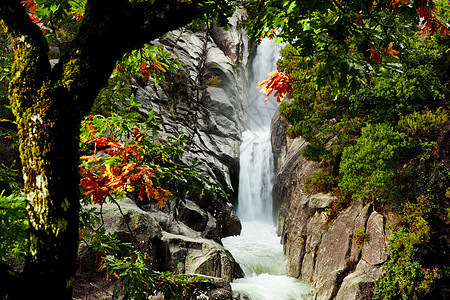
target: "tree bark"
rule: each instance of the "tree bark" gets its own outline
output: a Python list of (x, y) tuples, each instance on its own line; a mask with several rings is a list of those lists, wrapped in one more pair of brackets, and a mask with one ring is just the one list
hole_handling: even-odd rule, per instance
[(10, 285), (9, 298), (21, 299), (34, 298), (71, 299), (78, 245), (79, 182), (78, 169), (78, 154), (80, 121), (90, 110), (97, 94), (106, 83), (118, 60), (127, 52), (169, 31), (185, 25), (196, 18), (197, 2), (182, 0), (158, 0), (132, 4), (127, 0), (88, 0), (85, 15), (78, 34), (57, 65), (52, 70), (47, 56), (48, 45), (39, 28), (32, 23), (19, 0), (2, 0), (0, 4), (0, 22), (11, 39), (14, 52), (14, 61), (9, 91), (10, 100), (16, 117), (24, 179), (24, 189), (28, 202), (30, 244), (29, 253), (21, 280)]

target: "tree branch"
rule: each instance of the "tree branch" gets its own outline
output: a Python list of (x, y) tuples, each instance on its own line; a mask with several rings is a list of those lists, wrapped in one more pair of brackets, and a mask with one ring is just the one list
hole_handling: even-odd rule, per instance
[(17, 125), (13, 121), (5, 119), (0, 119), (0, 128), (6, 129), (12, 131), (17, 132)]
[(21, 106), (26, 107), (32, 105), (32, 97), (30, 95), (38, 89), (46, 78), (50, 70), (50, 65), (47, 54), (48, 52), (48, 44), (42, 32), (38, 26), (32, 22), (20, 1), (14, 0), (2, 0), (0, 3), (0, 23), (11, 39), (14, 53), (14, 62), (11, 73), (12, 77), (10, 85), (10, 95), (21, 95)]
[(72, 102), (70, 105), (75, 111), (79, 111), (83, 115), (89, 112), (95, 98), (102, 87), (106, 85), (107, 81), (117, 62), (127, 52), (137, 48), (169, 31), (188, 24), (197, 17), (198, 5), (192, 1), (174, 0), (161, 0), (141, 2), (133, 4), (126, 0), (88, 0), (86, 5), (85, 14), (78, 33), (71, 45), (70, 49), (66, 52), (52, 71), (52, 77), (56, 80), (63, 78), (62, 84), (67, 91)]

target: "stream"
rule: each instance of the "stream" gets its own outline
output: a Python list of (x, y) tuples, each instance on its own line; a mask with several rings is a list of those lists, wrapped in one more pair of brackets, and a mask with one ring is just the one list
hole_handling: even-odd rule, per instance
[(253, 77), (249, 90), (249, 119), (248, 130), (243, 133), (240, 151), (240, 164), (239, 191), (237, 213), (242, 222), (242, 231), (240, 235), (222, 239), (225, 248), (229, 250), (244, 272), (244, 278), (234, 280), (231, 284), (233, 291), (251, 300), (304, 300), (311, 299), (311, 287), (305, 283), (287, 276), (287, 262), (280, 239), (277, 235), (272, 209), (272, 190), (274, 178), (273, 158), (270, 140), (270, 121), (278, 106), (274, 98), (264, 102), (265, 95), (260, 94), (256, 88), (258, 81), (264, 80), (267, 74), (276, 69), (276, 61), (279, 49), (270, 40), (263, 40), (259, 46), (252, 65)]

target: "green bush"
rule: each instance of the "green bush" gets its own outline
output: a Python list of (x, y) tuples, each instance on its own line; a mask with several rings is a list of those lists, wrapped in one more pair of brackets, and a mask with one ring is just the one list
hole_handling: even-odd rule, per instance
[(400, 181), (400, 175), (399, 168), (406, 160), (405, 154), (409, 152), (412, 147), (412, 144), (404, 133), (396, 132), (390, 124), (383, 124), (371, 125), (369, 124), (363, 128), (361, 137), (357, 140), (356, 144), (345, 148), (342, 156), (342, 160), (340, 164), (340, 172), (341, 180), (338, 186), (344, 194), (351, 195), (352, 199), (360, 199), (371, 202), (375, 201), (382, 203), (387, 201), (393, 202), (401, 198), (401, 192), (403, 188)]
[[(367, 82), (355, 91), (350, 87), (339, 86), (339, 75), (335, 81), (330, 81), (320, 87), (314, 80), (322, 65), (321, 61), (307, 60), (299, 55), (299, 51), (289, 44), (281, 52), (282, 57), (277, 63), (277, 67), (291, 77), (293, 81), (292, 85), (293, 91), (289, 96), (292, 100), (282, 103), (279, 111), (289, 125), (286, 133), (290, 138), (301, 137), (316, 147), (306, 153), (305, 158), (316, 160), (321, 159), (323, 153), (339, 156), (349, 143), (353, 143), (361, 134), (361, 130), (366, 124), (387, 123), (396, 126), (401, 116), (411, 115), (426, 109), (435, 110), (440, 106), (444, 106), (449, 93), (448, 78), (448, 65), (450, 61), (440, 45), (431, 42), (411, 40), (411, 50), (402, 54), (402, 65), (392, 66), (390, 70), (386, 70), (386, 76), (374, 76), (367, 78)], [(436, 112), (436, 125), (442, 116), (442, 110)], [(318, 151), (321, 147), (326, 150)]]
[(327, 193), (332, 191), (334, 187), (336, 187), (339, 179), (335, 176), (334, 176), (330, 170), (325, 170), (325, 171), (313, 174), (313, 176), (304, 180), (305, 186), (304, 190), (307, 194), (322, 192)]
[(401, 116), (398, 124), (398, 128), (409, 136), (416, 139), (423, 141), (429, 140), (432, 136), (436, 134), (439, 130), (448, 120), (448, 112), (441, 107), (434, 111), (416, 112), (405, 116)]
[(355, 241), (356, 245), (360, 248), (368, 241), (368, 234), (366, 231), (365, 227), (361, 227), (363, 228), (356, 229), (353, 235), (352, 236), (352, 241)]
[(24, 260), (27, 253), (28, 237), (27, 228), (28, 230), (28, 222), (26, 208), (26, 200), (24, 197), (17, 194), (12, 194), (4, 197), (3, 192), (0, 192), (0, 261), (6, 261), (11, 255), (20, 261)]
[(437, 280), (442, 277), (442, 270), (437, 267), (429, 267), (424, 264), (424, 256), (429, 248), (427, 245), (429, 243), (431, 232), (430, 224), (426, 219), (431, 210), (430, 202), (424, 197), (420, 197), (414, 203), (408, 202), (401, 205), (400, 217), (400, 221), (393, 229), (389, 245), (390, 251), (390, 255), (388, 260), (384, 265), (385, 275), (377, 284), (374, 299), (391, 300), (402, 299), (406, 300), (421, 299), (432, 291)]

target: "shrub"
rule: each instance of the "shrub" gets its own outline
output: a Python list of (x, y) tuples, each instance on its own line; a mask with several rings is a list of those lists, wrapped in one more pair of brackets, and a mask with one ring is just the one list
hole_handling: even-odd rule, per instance
[(361, 227), (363, 228), (356, 229), (354, 234), (352, 236), (352, 241), (355, 241), (356, 245), (360, 248), (368, 241), (368, 235), (365, 230), (365, 227)]
[(437, 280), (441, 279), (442, 273), (440, 268), (427, 266), (424, 263), (423, 257), (429, 248), (427, 245), (430, 239), (431, 231), (430, 225), (426, 218), (432, 209), (430, 203), (425, 197), (421, 197), (414, 203), (408, 202), (401, 205), (401, 209), (400, 214), (401, 222), (394, 227), (392, 232), (392, 236), (389, 243), (390, 252), (390, 256), (388, 260), (384, 265), (385, 275), (376, 286), (375, 299), (391, 300), (400, 299), (408, 300), (413, 299), (421, 299), (432, 291)]
[(329, 170), (325, 170), (325, 171), (313, 174), (313, 176), (304, 180), (305, 186), (304, 191), (309, 194), (313, 193), (322, 192), (326, 193), (332, 191), (334, 187), (336, 187), (338, 182), (338, 178), (332, 174)]
[(433, 135), (437, 133), (440, 128), (448, 121), (448, 112), (440, 107), (435, 112), (431, 111), (419, 112), (415, 112), (411, 114), (405, 116), (401, 116), (398, 124), (398, 128), (409, 136), (422, 141), (429, 140)]
[(0, 191), (0, 231), (1, 235), (0, 242), (0, 261), (4, 261), (11, 255), (20, 261), (24, 259), (27, 253), (28, 237), (27, 228), (28, 230), (28, 222), (26, 208), (26, 198), (17, 194), (12, 194), (6, 197)]
[(220, 85), (221, 81), (221, 79), (217, 76), (213, 76), (209, 78), (208, 78), (205, 82), (206, 85), (212, 87), (218, 87)]
[(400, 181), (400, 175), (399, 168), (407, 159), (405, 156), (412, 147), (412, 143), (408, 139), (405, 134), (395, 131), (391, 125), (387, 124), (383, 124), (371, 125), (369, 124), (363, 128), (361, 137), (357, 140), (356, 144), (345, 148), (342, 156), (342, 160), (340, 164), (340, 170), (341, 180), (338, 186), (344, 194), (351, 195), (352, 199), (360, 199), (372, 202), (376, 200), (382, 203), (387, 201), (392, 202), (396, 199), (401, 199), (401, 192), (403, 188)]
[(331, 157), (330, 156), (329, 151), (326, 150), (324, 146), (313, 144), (308, 144), (302, 151), (302, 156), (311, 161), (320, 162), (322, 159)]

